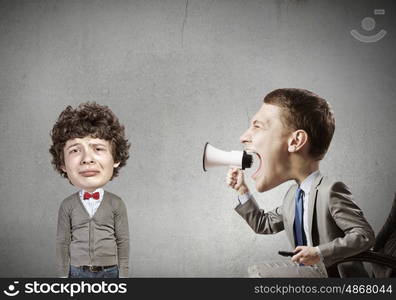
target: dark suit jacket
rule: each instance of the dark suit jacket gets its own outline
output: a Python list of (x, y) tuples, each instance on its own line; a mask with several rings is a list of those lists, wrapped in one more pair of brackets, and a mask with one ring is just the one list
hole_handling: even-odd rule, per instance
[[(361, 252), (371, 247), (374, 242), (374, 233), (371, 227), (365, 219), (361, 210), (353, 200), (351, 193), (345, 184), (341, 182), (332, 181), (326, 177), (320, 175), (316, 177), (313, 183), (308, 201), (308, 224), (312, 238), (313, 246), (318, 246), (323, 257), (323, 261), (326, 267), (330, 266), (336, 262), (345, 258)], [(266, 212), (260, 208), (254, 198), (249, 199), (246, 203), (238, 205), (235, 209), (246, 221), (249, 225), (256, 233), (265, 234), (271, 234), (286, 230), (288, 238), (292, 246), (295, 247), (293, 228), (295, 209), (295, 204), (294, 200), (296, 191), (298, 187), (296, 184), (290, 187), (283, 200), (283, 204), (272, 211)]]

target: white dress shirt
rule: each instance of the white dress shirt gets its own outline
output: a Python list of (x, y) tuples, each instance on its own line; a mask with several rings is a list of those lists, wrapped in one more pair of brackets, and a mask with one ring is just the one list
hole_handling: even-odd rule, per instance
[(308, 226), (308, 212), (307, 214), (309, 208), (308, 207), (308, 200), (310, 195), (312, 183), (320, 173), (319, 174), (319, 170), (317, 170), (309, 175), (301, 184), (300, 187), (304, 192), (303, 203), (303, 223), (304, 231), (307, 241), (307, 246), (312, 246), (312, 242), (311, 231)]
[(79, 191), (79, 193), (80, 199), (91, 219), (93, 217), (101, 203), (103, 199), (104, 190), (101, 188), (97, 188), (92, 194), (98, 191), (100, 196), (98, 200), (92, 198), (84, 200), (83, 198), (85, 191), (83, 189)]

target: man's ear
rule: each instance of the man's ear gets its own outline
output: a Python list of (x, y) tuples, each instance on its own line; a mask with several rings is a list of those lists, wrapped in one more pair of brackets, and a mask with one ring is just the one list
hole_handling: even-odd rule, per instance
[(68, 173), (66, 171), (66, 167), (63, 165), (60, 166), (60, 167), (63, 172)]
[(116, 168), (120, 165), (120, 162), (117, 162), (113, 164), (113, 167)]
[(291, 134), (291, 135), (288, 140), (288, 151), (291, 152), (296, 152), (300, 150), (303, 146), (307, 144), (308, 139), (308, 135), (306, 132), (306, 131), (300, 129), (295, 131)]

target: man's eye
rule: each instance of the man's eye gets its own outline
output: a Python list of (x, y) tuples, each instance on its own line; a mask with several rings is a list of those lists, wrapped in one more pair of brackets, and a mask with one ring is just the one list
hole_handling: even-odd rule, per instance
[(71, 149), (69, 153), (74, 153), (78, 152), (78, 149), (72, 149), (72, 151)]
[(96, 148), (97, 151), (105, 151), (105, 149), (103, 148)]

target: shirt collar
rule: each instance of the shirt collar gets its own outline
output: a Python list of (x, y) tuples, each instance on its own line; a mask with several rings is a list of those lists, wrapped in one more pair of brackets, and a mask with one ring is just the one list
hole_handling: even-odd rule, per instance
[[(103, 188), (99, 188), (97, 189), (90, 194), (97, 192), (99, 192), (100, 198), (97, 200), (101, 201), (103, 198), (104, 192)], [(83, 200), (83, 196), (85, 192), (84, 188), (83, 190), (82, 188), (79, 192), (79, 196), (81, 200)]]
[(300, 188), (304, 191), (305, 195), (309, 194), (312, 184), (316, 177), (319, 176), (320, 173), (319, 170), (317, 170), (312, 173), (306, 178), (303, 181), (300, 186)]

